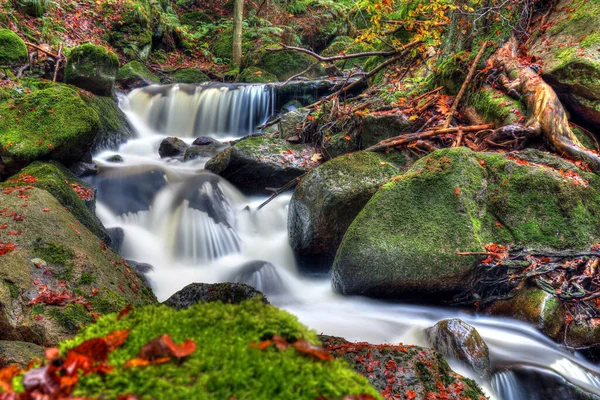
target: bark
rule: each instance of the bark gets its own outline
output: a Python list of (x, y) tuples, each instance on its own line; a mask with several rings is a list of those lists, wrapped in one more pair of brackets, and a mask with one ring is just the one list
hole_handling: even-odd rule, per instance
[(570, 128), (566, 112), (564, 108), (553, 89), (543, 81), (539, 75), (519, 60), (516, 53), (517, 45), (516, 39), (513, 37), (509, 42), (495, 52), (490, 59), (490, 66), (503, 69), (512, 80), (504, 77), (502, 82), (507, 90), (514, 89), (521, 93), (524, 104), (527, 110), (528, 118), (525, 127), (534, 135), (543, 135), (547, 142), (559, 153), (587, 163), (595, 172), (600, 172), (600, 157), (592, 151), (585, 149)]
[(242, 56), (242, 32), (243, 10), (244, 0), (235, 0), (234, 7), (234, 16), (233, 39), (232, 58), (233, 68), (240, 68), (241, 64)]

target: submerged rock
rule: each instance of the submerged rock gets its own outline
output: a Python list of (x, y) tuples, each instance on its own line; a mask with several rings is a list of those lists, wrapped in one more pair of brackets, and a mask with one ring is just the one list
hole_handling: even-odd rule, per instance
[(206, 169), (225, 178), (245, 193), (265, 193), (265, 188), (279, 188), (308, 171), (312, 167), (317, 164), (313, 160), (314, 150), (311, 146), (289, 144), (284, 140), (258, 136), (253, 136), (239, 141), (230, 148), (209, 160), (206, 165)]
[(182, 140), (176, 137), (166, 137), (160, 144), (158, 152), (161, 158), (169, 157), (173, 157), (183, 155), (186, 150), (189, 146)]
[(188, 285), (167, 299), (163, 304), (176, 309), (186, 309), (198, 303), (206, 303), (219, 301), (230, 304), (238, 304), (244, 301), (257, 297), (264, 303), (269, 303), (263, 294), (247, 284), (241, 283), (219, 283), (215, 284), (197, 283), (193, 283)]
[(115, 81), (119, 65), (118, 57), (114, 52), (106, 50), (106, 48), (88, 43), (70, 49), (67, 65), (65, 69), (65, 78), (66, 82), (84, 89), (101, 96), (108, 96), (112, 95), (114, 91)]
[(411, 345), (391, 345), (387, 344), (375, 345), (363, 342), (353, 343), (337, 337), (320, 335), (320, 337), (326, 349), (330, 351), (333, 355), (346, 361), (359, 373), (368, 378), (371, 384), (386, 398), (400, 398), (413, 399), (440, 398), (458, 400), (469, 398), (474, 400), (485, 399), (484, 394), (474, 381), (463, 377), (455, 373), (441, 355), (433, 350)]
[(399, 173), (400, 169), (389, 161), (385, 155), (368, 152), (360, 152), (339, 157), (329, 161), (312, 170), (297, 186), (290, 203), (288, 217), (288, 229), (290, 243), (296, 255), (299, 265), (304, 268), (315, 269), (322, 267), (329, 268), (332, 264), (337, 250), (347, 229), (366, 203), (384, 183)]
[(482, 378), (490, 377), (490, 367), (489, 350), (486, 343), (481, 337), (475, 328), (456, 318), (439, 321), (435, 326), (426, 329), (426, 333), (428, 340), (435, 349), (446, 358), (452, 358), (457, 359), (464, 363)]
[(44, 360), (44, 348), (33, 343), (17, 341), (10, 341), (0, 340), (0, 369), (9, 365), (15, 364), (23, 368), (32, 360)]
[(486, 243), (515, 244), (534, 249), (587, 249), (600, 239), (600, 216), (595, 212), (600, 206), (600, 180), (596, 175), (582, 171), (573, 164), (552, 155), (533, 150), (512, 154), (476, 153), (466, 148), (456, 148), (436, 151), (415, 163), (408, 172), (383, 187), (373, 196), (348, 229), (338, 250), (333, 268), (333, 285), (342, 293), (395, 298), (428, 295), (446, 297), (464, 289), (474, 265), (475, 257), (457, 255), (456, 252), (481, 251)]
[[(5, 207), (0, 215), (0, 222), (7, 225), (6, 230), (15, 233), (2, 239), (2, 249), (4, 254), (0, 256), (0, 340), (16, 340), (32, 342), (42, 346), (54, 345), (59, 341), (70, 337), (84, 324), (91, 324), (94, 320), (94, 313), (101, 314), (120, 311), (126, 304), (139, 305), (155, 303), (154, 295), (143, 284), (132, 269), (126, 266), (120, 256), (103, 243), (70, 213), (47, 191), (33, 187), (0, 192), (0, 203)], [(36, 262), (29, 261), (37, 258)]]

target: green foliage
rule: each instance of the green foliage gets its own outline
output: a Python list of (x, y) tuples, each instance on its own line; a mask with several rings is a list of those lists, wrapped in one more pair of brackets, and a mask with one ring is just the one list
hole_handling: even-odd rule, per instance
[[(63, 351), (91, 338), (100, 337), (119, 329), (131, 329), (130, 334), (124, 346), (111, 353), (108, 362), (115, 367), (115, 373), (108, 374), (103, 378), (97, 375), (89, 375), (80, 378), (74, 396), (114, 398), (123, 393), (133, 393), (143, 398), (188, 399), (192, 398), (219, 399), (234, 397), (241, 399), (262, 399), (273, 398), (314, 399), (320, 396), (335, 399), (352, 394), (368, 393), (377, 398), (381, 398), (365, 378), (352, 371), (344, 361), (338, 360), (324, 362), (302, 355), (293, 349), (280, 351), (272, 347), (262, 350), (249, 346), (253, 342), (259, 342), (278, 334), (290, 341), (302, 338), (316, 344), (320, 344), (314, 332), (308, 330), (292, 315), (256, 300), (252, 300), (236, 305), (228, 305), (220, 303), (198, 304), (184, 310), (176, 311), (165, 306), (156, 306), (137, 309), (118, 321), (116, 313), (103, 317), (95, 324), (89, 326), (74, 339), (59, 345)], [(162, 334), (169, 334), (177, 344), (192, 338), (197, 345), (197, 350), (179, 364), (174, 362), (138, 368), (124, 368), (124, 362), (135, 357), (143, 345)]]
[(17, 8), (29, 15), (36, 17), (41, 17), (46, 11), (48, 7), (52, 2), (48, 0), (13, 0)]
[(9, 29), (0, 29), (0, 65), (11, 65), (24, 62), (27, 60), (27, 49), (23, 40), (17, 35)]

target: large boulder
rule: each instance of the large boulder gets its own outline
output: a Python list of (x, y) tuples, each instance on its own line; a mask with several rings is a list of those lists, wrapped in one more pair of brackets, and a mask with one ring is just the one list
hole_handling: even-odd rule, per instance
[[(285, 81), (289, 78), (305, 70), (316, 62), (312, 57), (304, 53), (298, 52), (292, 50), (276, 51), (270, 51), (280, 46), (266, 46), (259, 49), (254, 56), (255, 60), (255, 67), (274, 75), (281, 81)], [(319, 64), (310, 70), (306, 75), (316, 77), (323, 74), (323, 69)]]
[[(134, 393), (138, 398), (159, 399), (277, 399), (313, 400), (320, 397), (331, 399), (354, 398), (381, 398), (367, 380), (354, 371), (343, 360), (323, 360), (294, 348), (291, 344), (300, 339), (298, 346), (319, 355), (319, 341), (315, 333), (299, 323), (295, 317), (270, 305), (255, 300), (233, 305), (216, 302), (196, 305), (184, 310), (177, 310), (164, 306), (135, 308), (121, 319), (115, 314), (101, 318), (93, 325), (82, 331), (74, 340), (61, 344), (61, 349), (67, 351), (89, 339), (100, 338), (116, 331), (128, 330), (128, 335), (124, 345), (111, 352), (109, 362), (114, 372), (107, 374), (80, 374), (74, 388), (74, 395), (87, 398), (116, 398), (125, 393)], [(129, 367), (126, 362), (138, 356), (142, 346), (163, 335), (169, 335), (178, 346), (184, 343), (183, 350), (191, 348), (190, 342), (195, 343), (190, 354), (177, 360), (139, 367)], [(275, 335), (282, 337), (278, 347), (267, 341)], [(282, 348), (283, 342), (289, 342), (288, 349)]]
[(118, 58), (116, 54), (101, 46), (90, 44), (84, 44), (70, 49), (68, 56), (68, 61), (65, 71), (65, 76), (66, 82), (87, 90), (97, 95), (106, 96), (112, 95), (114, 91), (115, 81), (119, 66)]
[(177, 292), (164, 302), (165, 305), (178, 309), (186, 309), (197, 303), (203, 303), (219, 301), (224, 303), (237, 304), (250, 299), (257, 297), (266, 303), (267, 301), (263, 294), (247, 284), (241, 283), (218, 283), (214, 284), (196, 283), (192, 283)]
[(547, 22), (548, 26), (543, 35), (539, 35), (529, 48), (529, 52), (541, 59), (540, 63), (543, 69), (543, 77), (557, 92), (560, 98), (577, 120), (596, 128), (600, 127), (600, 53), (598, 49), (600, 45), (600, 36), (597, 31), (597, 26), (600, 22), (600, 6), (595, 2), (560, 0)]
[(255, 67), (246, 67), (240, 74), (237, 79), (238, 82), (245, 83), (268, 83), (277, 82), (277, 77), (269, 72), (264, 71), (259, 68)]
[(305, 268), (331, 267), (337, 250), (347, 229), (354, 219), (377, 190), (401, 171), (383, 155), (369, 152), (360, 152), (339, 157), (329, 161), (314, 169), (297, 185), (289, 207), (288, 228), (290, 243), (295, 252), (299, 265)]
[(470, 368), (479, 376), (483, 378), (489, 377), (490, 373), (490, 367), (489, 350), (487, 345), (475, 328), (459, 319), (455, 318), (440, 321), (434, 326), (427, 329), (426, 332), (427, 337), (432, 346), (445, 357), (459, 360), (465, 364)]
[(116, 82), (119, 86), (127, 89), (131, 89), (145, 86), (153, 84), (159, 84), (160, 80), (156, 75), (149, 71), (147, 67), (140, 61), (135, 60), (126, 64), (118, 70), (116, 77)]
[(454, 148), (437, 151), (415, 163), (406, 174), (385, 185), (373, 196), (348, 229), (338, 251), (333, 268), (333, 284), (341, 293), (393, 298), (430, 295), (434, 297), (444, 297), (465, 289), (469, 274), (473, 271), (474, 257), (455, 254), (459, 252), (482, 251), (486, 243), (514, 244), (533, 249), (589, 249), (600, 237), (600, 216), (596, 211), (600, 205), (600, 179), (594, 174), (582, 171), (573, 164), (552, 155), (533, 150), (508, 155), (499, 153), (476, 153), (466, 148)]
[(95, 190), (87, 183), (77, 178), (67, 169), (58, 162), (34, 162), (9, 179), (0, 186), (7, 189), (30, 185), (47, 191), (57, 199), (79, 222), (85, 226), (101, 240), (106, 244), (111, 245), (111, 239), (100, 220), (95, 216)]
[(205, 168), (223, 177), (228, 180), (245, 193), (265, 193), (265, 188), (278, 188), (303, 174), (318, 163), (313, 158), (315, 151), (311, 146), (289, 144), (285, 140), (269, 138), (262, 136), (254, 136), (239, 141), (230, 148), (214, 157), (208, 161)]
[(55, 159), (66, 165), (80, 160), (89, 153), (97, 137), (100, 125), (100, 119), (96, 110), (91, 104), (91, 97), (66, 85), (41, 82), (37, 82), (30, 92), (24, 90), (5, 101), (0, 102), (0, 155), (7, 172), (14, 173), (36, 159)]
[(114, 97), (104, 96), (93, 96), (90, 100), (89, 105), (97, 112), (99, 119), (99, 128), (91, 152), (96, 153), (102, 150), (117, 150), (120, 145), (133, 137), (133, 131), (126, 116), (119, 107)]
[(349, 342), (341, 338), (321, 335), (321, 339), (325, 348), (335, 356), (345, 360), (359, 373), (368, 378), (371, 384), (387, 399), (445, 399), (460, 400), (464, 399), (481, 400), (487, 398), (475, 382), (454, 372), (442, 356), (434, 350), (410, 345), (375, 345), (364, 342)]
[(210, 82), (210, 78), (206, 74), (199, 70), (194, 68), (185, 68), (178, 70), (171, 75), (172, 82), (177, 83), (198, 84), (196, 83)]
[(27, 48), (23, 40), (15, 33), (8, 29), (0, 29), (0, 66), (9, 66), (17, 64), (26, 63), (27, 61)]
[(33, 187), (22, 186), (13, 190), (3, 189), (0, 193), (2, 234), (0, 248), (0, 340), (16, 340), (32, 342), (42, 346), (54, 345), (59, 341), (72, 336), (82, 325), (92, 323), (97, 315), (119, 311), (128, 304), (139, 305), (150, 304), (156, 301), (151, 291), (147, 289), (120, 256), (102, 242), (70, 213), (47, 191)]

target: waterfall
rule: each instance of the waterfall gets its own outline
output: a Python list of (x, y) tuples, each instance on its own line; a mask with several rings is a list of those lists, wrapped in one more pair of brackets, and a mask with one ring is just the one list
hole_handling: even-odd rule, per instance
[(144, 136), (154, 135), (188, 137), (210, 136), (214, 138), (239, 137), (252, 133), (273, 114), (275, 105), (275, 96), (273, 87), (269, 85), (215, 84), (190, 85), (186, 84), (174, 84), (172, 85), (154, 85), (134, 90), (121, 102), (121, 106), (139, 135)]

